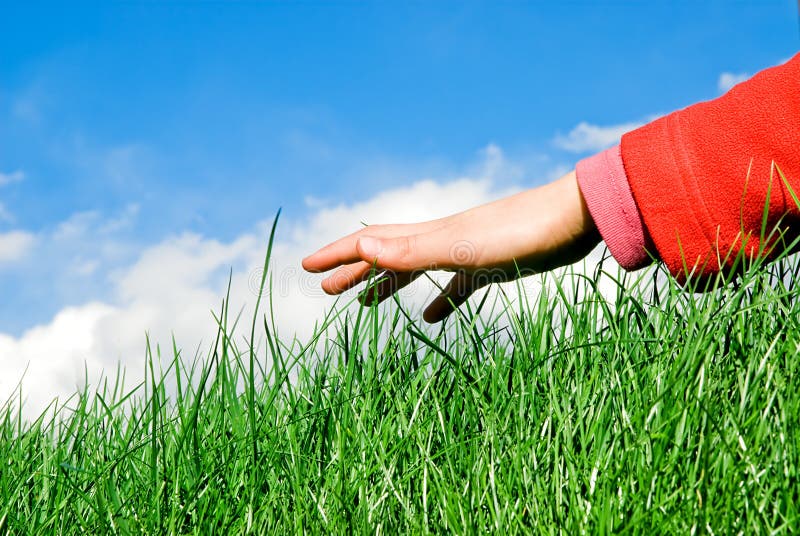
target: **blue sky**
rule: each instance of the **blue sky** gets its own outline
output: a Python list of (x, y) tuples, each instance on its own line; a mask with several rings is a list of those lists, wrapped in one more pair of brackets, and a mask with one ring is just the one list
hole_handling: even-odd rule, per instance
[[(490, 141), (511, 152), (554, 151), (548, 144), (555, 132), (568, 130), (580, 121), (603, 124), (631, 121), (716, 96), (720, 71), (753, 72), (790, 54), (798, 48), (797, 9), (793, 0), (778, 2), (330, 2), (108, 2), (79, 5), (32, 2), (4, 3), (0, 25), (0, 171), (22, 170), (28, 179), (2, 194), (18, 225), (35, 228), (62, 220), (77, 210), (114, 210), (133, 202), (142, 206), (138, 232), (150, 238), (178, 226), (227, 235), (237, 231), (237, 222), (273, 212), (280, 204), (294, 210), (305, 196), (341, 199), (372, 192), (403, 180), (403, 168), (459, 163)], [(397, 173), (367, 181), (361, 173), (372, 167), (399, 168)], [(116, 161), (104, 163), (117, 150)]]
[(0, 258), (0, 332), (15, 341), (34, 326), (47, 326), (58, 312), (92, 302), (120, 305), (122, 275), (156, 245), (187, 232), (229, 245), (283, 206), (285, 220), (300, 225), (324, 208), (366, 201), (425, 177), (443, 183), (470, 174), (500, 149), (506, 166), (492, 176), (494, 189), (533, 186), (608, 143), (565, 143), (581, 123), (590, 136), (611, 136), (658, 114), (718, 96), (725, 85), (792, 56), (800, 47), (796, 0), (765, 1), (468, 2), (134, 2), (55, 3), (3, 1), (0, 8), (0, 196)]

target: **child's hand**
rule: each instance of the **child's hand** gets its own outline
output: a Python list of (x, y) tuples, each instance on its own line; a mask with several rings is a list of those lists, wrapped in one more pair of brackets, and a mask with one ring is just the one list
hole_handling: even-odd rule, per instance
[(386, 271), (385, 278), (365, 294), (364, 302), (381, 301), (408, 284), (427, 270), (452, 270), (457, 272), (444, 290), (426, 309), (423, 316), (427, 322), (436, 322), (442, 320), (479, 288), (489, 283), (512, 280), (519, 276), (548, 270), (575, 262), (589, 253), (599, 243), (600, 238), (579, 190), (575, 174), (571, 172), (555, 182), (444, 218), (423, 223), (400, 225), (371, 225), (326, 246), (303, 260), (303, 267), (310, 272), (321, 272), (338, 268), (320, 284), (326, 293), (339, 294), (368, 278), (373, 264)]

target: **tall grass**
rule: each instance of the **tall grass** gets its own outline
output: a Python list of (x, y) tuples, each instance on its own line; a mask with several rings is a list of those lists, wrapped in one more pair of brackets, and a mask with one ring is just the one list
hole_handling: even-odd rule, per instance
[(554, 277), (536, 298), (512, 301), (490, 322), (473, 310), (454, 318), (439, 332), (424, 328), (400, 304), (329, 319), (335, 330), (321, 328), (309, 341), (283, 341), (273, 336), (276, 311), (268, 305), (243, 328), (225, 300), (219, 312), (216, 342), (207, 354), (188, 357), (173, 346), (169, 351), (148, 343), (148, 378), (126, 392), (119, 377), (77, 394), (70, 407), (25, 422), (16, 404), (8, 403), (0, 416), (0, 532), (12, 534), (163, 533), (228, 534), (282, 532), (384, 533), (407, 532), (644, 532), (781, 533), (797, 526), (800, 401), (800, 306), (796, 287), (799, 260), (790, 258), (749, 272), (734, 283), (700, 295), (685, 292), (667, 277), (645, 286), (620, 283), (613, 297), (599, 291), (597, 277)]

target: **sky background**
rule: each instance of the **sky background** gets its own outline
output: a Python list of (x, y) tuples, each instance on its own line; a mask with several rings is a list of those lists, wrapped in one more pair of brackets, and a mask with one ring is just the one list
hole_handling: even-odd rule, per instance
[(299, 274), (298, 258), (364, 222), (413, 221), (460, 209), (552, 179), (572, 168), (577, 160), (615, 143), (622, 133), (658, 115), (716, 96), (751, 74), (789, 58), (800, 49), (797, 1), (433, 2), (18, 2), (3, 0), (0, 9), (0, 343), (0, 400), (24, 370), (49, 394), (69, 391), (87, 363), (96, 370), (141, 361), (145, 331), (185, 341), (190, 347), (212, 336), (212, 315), (232, 270), (243, 307), (253, 299), (247, 285), (265, 248), (265, 225), (282, 206), (276, 274), (282, 278), (286, 332), (308, 332), (317, 314), (332, 303), (315, 291), (319, 278)]

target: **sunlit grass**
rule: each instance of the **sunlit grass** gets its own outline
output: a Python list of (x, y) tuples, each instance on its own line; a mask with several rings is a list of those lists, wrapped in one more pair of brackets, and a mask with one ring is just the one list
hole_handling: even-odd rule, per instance
[(0, 532), (13, 534), (375, 532), (566, 532), (787, 532), (797, 525), (800, 402), (800, 291), (787, 283), (799, 267), (796, 257), (750, 272), (736, 283), (698, 296), (684, 291), (667, 277), (652, 285), (620, 285), (613, 297), (598, 290), (596, 277), (568, 276), (545, 285), (536, 299), (512, 301), (490, 322), (471, 310), (449, 321), (447, 330), (431, 330), (396, 305), (330, 319), (335, 329), (322, 329), (308, 341), (282, 341), (274, 336), (273, 319), (281, 314), (266, 304), (254, 319), (236, 319), (226, 299), (218, 315), (217, 340), (208, 353), (189, 357), (179, 349), (148, 346), (148, 378), (131, 392), (112, 380), (78, 394), (66, 409), (24, 422), (16, 404), (7, 404), (0, 418)]

